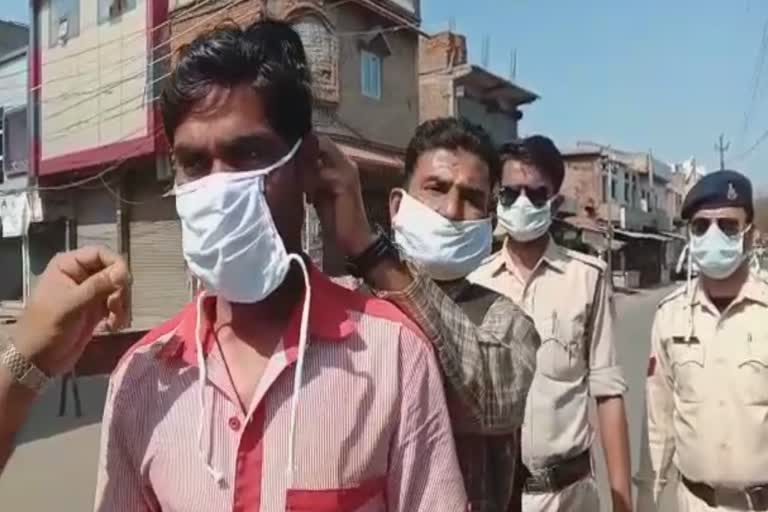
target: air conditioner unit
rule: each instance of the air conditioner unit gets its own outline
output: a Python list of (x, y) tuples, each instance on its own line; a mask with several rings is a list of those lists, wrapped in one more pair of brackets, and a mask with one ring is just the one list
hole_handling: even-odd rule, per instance
[(124, 10), (124, 0), (112, 0), (109, 9), (109, 14), (110, 18), (115, 18), (121, 15)]
[(69, 28), (68, 19), (62, 17), (59, 22), (58, 37), (59, 42), (62, 46), (67, 42), (69, 33)]

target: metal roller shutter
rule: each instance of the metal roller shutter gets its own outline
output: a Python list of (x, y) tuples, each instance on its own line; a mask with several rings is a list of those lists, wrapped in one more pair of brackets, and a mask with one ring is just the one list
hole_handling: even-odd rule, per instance
[(181, 228), (175, 212), (173, 198), (159, 198), (146, 204), (133, 207), (130, 224), (130, 262), (133, 279), (132, 296), (132, 325), (137, 328), (150, 327), (166, 320), (174, 315), (189, 301), (191, 294), (190, 282), (183, 257), (182, 248)]
[(83, 190), (77, 192), (76, 201), (76, 219), (77, 231), (76, 238), (78, 247), (92, 245), (105, 246), (114, 251), (118, 250), (115, 208), (115, 199), (103, 190)]

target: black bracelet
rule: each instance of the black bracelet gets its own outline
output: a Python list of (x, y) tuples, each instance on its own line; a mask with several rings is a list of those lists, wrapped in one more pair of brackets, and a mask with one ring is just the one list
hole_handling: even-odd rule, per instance
[(398, 250), (390, 239), (379, 229), (379, 234), (376, 238), (363, 252), (358, 255), (347, 258), (346, 267), (350, 274), (358, 278), (364, 278), (368, 271), (374, 267), (383, 260), (388, 259), (392, 259), (398, 262), (400, 261)]

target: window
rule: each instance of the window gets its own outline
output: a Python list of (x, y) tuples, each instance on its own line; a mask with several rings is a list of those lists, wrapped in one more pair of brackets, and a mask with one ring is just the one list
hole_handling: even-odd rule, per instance
[(361, 74), (362, 94), (373, 99), (381, 99), (382, 91), (382, 61), (381, 57), (371, 52), (365, 50), (361, 50)]
[(6, 110), (4, 116), (0, 114), (3, 119), (3, 138), (2, 142), (3, 150), (3, 157), (2, 168), (6, 177), (22, 175), (28, 173), (28, 152), (27, 111), (26, 107), (21, 107), (10, 110)]
[(612, 175), (611, 176), (611, 199), (616, 201), (617, 197), (617, 185), (618, 185), (616, 176)]
[(49, 23), (49, 41), (50, 47), (66, 44), (68, 40), (79, 35), (80, 31), (80, 0), (50, 0), (49, 9), (50, 16)]
[(601, 195), (602, 201), (603, 203), (607, 202), (607, 182), (608, 176), (607, 174), (603, 174), (603, 178), (601, 181), (602, 188)]
[(98, 0), (98, 23), (101, 24), (113, 19), (117, 18), (124, 13), (136, 8), (137, 0)]
[(317, 100), (335, 103), (339, 101), (338, 66), (339, 53), (338, 46), (338, 39), (335, 34), (332, 27), (326, 20), (315, 14), (310, 14), (301, 17), (293, 22), (293, 27), (303, 41), (305, 50), (311, 69), (313, 81), (313, 91)]

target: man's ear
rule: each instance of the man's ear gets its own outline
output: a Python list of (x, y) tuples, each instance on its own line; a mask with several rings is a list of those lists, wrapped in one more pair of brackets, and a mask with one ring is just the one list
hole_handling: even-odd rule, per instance
[(393, 219), (395, 217), (399, 210), (403, 195), (404, 191), (400, 188), (394, 188), (390, 191), (389, 200), (389, 207), (390, 219)]

